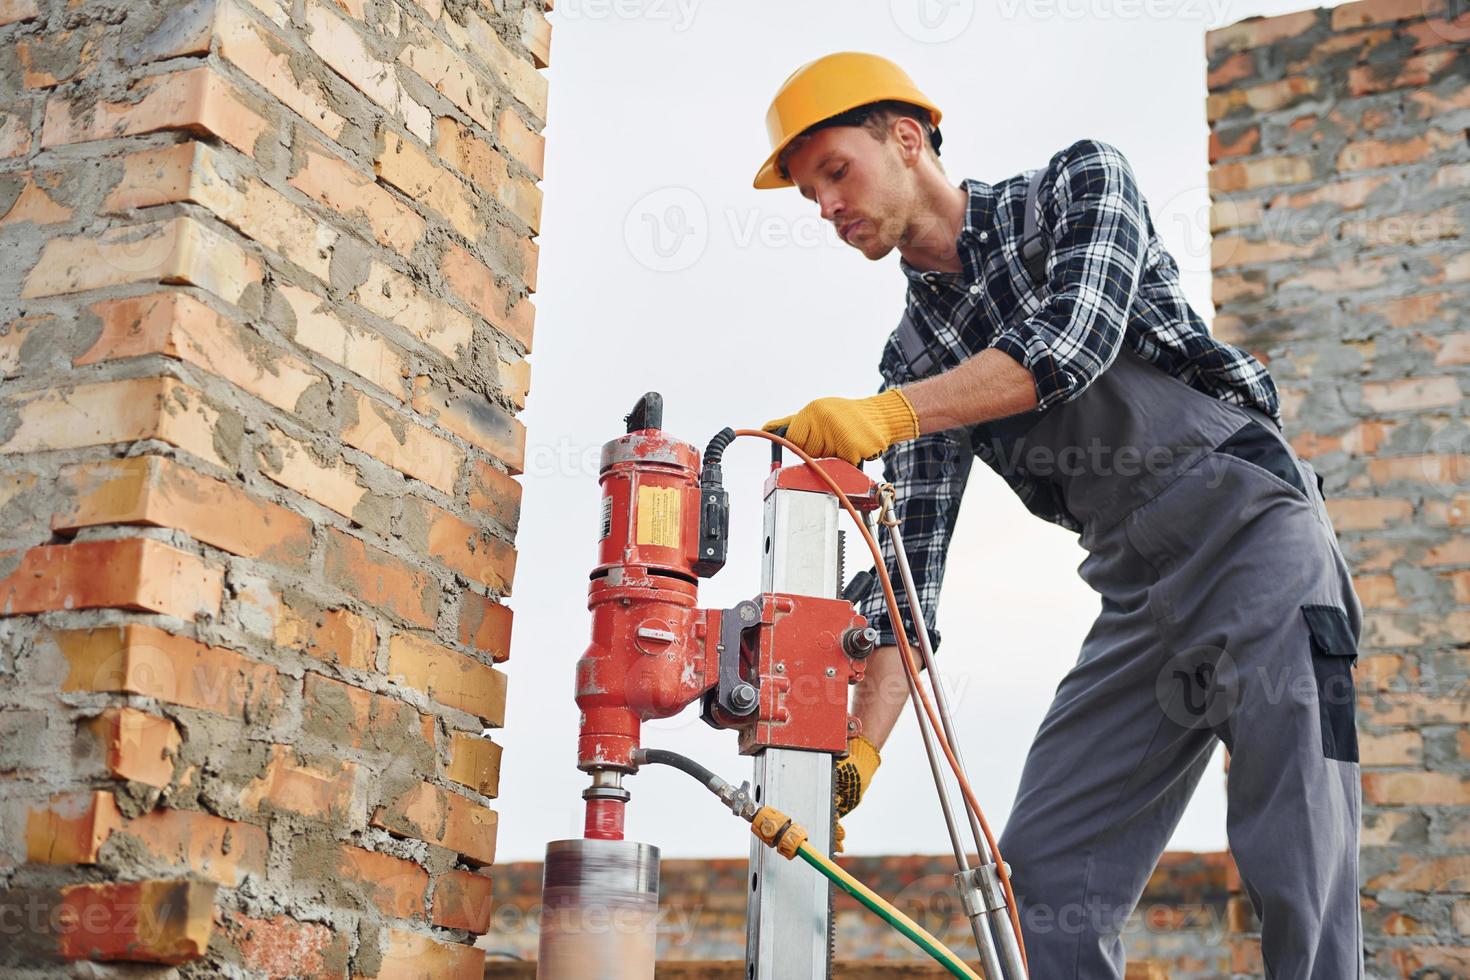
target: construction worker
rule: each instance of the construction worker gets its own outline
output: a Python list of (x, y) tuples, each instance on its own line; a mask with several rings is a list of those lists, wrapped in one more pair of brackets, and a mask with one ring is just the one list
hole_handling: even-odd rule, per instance
[[(1103, 142), (1084, 138), (1053, 154), (1043, 168), (990, 184), (971, 179), (952, 184), (938, 161), (940, 112), (897, 65), (872, 54), (838, 53), (810, 62), (786, 79), (767, 112), (772, 149), (755, 178), (756, 188), (796, 187), (867, 260), (899, 250), (906, 291), (903, 317), (881, 352), (879, 395), (821, 398), (770, 424), (814, 456), (882, 461), (893, 486), (926, 627), (936, 648), (935, 609), (961, 496), (975, 457), (999, 472), (1037, 516), (1076, 531), (1087, 554), (1079, 574), (1101, 596), (1101, 611), (1039, 726), (999, 848), (1010, 867), (1033, 979), (1123, 978), (1123, 930), (1219, 739), (1228, 749), (1228, 843), (1261, 924), (1265, 971), (1274, 980), (1350, 980), (1364, 975), (1357, 883), (1360, 795), (1352, 677), (1362, 612), (1324, 507), (1319, 479), (1281, 435), (1278, 393), (1265, 367), (1248, 353), (1213, 339), (1182, 293), (1176, 264), (1155, 234), (1146, 203), (1123, 153)], [(851, 708), (863, 725), (837, 775), (839, 816), (858, 804), (906, 699), (893, 622), (876, 587), (860, 609), (884, 637)], [(892, 544), (884, 535), (884, 556), (897, 583)], [(1011, 650), (1003, 669), (1015, 669), (1027, 652)]]

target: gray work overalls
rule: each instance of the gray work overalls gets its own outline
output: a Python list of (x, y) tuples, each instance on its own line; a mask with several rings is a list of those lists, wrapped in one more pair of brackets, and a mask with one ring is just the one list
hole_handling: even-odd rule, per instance
[(1352, 675), (1362, 612), (1310, 464), (1299, 460), (1266, 415), (1209, 397), (1123, 348), (1114, 361), (1078, 398), (1047, 411), (972, 429), (972, 439), (990, 439), (1009, 463), (1054, 483), (1081, 526), (1082, 577), (1102, 598), (1102, 610), (1042, 721), (1028, 756), (1014, 809), (998, 845), (1011, 868), (1033, 980), (1122, 980), (1125, 925), (1204, 770), (1217, 736), (1229, 749), (1227, 830), (1229, 845), (1261, 924), (1265, 972), (1270, 980), (1354, 980), (1363, 976), (1358, 873), (1360, 793)]

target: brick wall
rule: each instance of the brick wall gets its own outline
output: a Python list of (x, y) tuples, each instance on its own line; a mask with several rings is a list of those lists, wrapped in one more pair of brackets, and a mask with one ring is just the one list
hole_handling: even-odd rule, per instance
[[(1163, 857), (1125, 931), (1131, 980), (1213, 980), (1228, 975), (1230, 953), (1225, 939), (1246, 902), (1233, 863), (1226, 852), (1170, 852)], [(745, 900), (748, 870), (746, 858), (690, 860), (667, 859), (662, 862), (658, 957), (673, 978), (675, 964), (742, 961), (745, 953)], [(956, 951), (974, 959), (974, 941), (953, 887), (953, 855), (895, 855), (876, 857), (839, 857), (838, 863)], [(492, 962), (536, 959), (538, 948), (542, 866), (540, 862), (513, 862), (498, 868), (493, 887), (494, 909), (485, 943), (492, 952)], [(834, 894), (837, 957), (851, 966), (860, 963), (923, 966), (928, 957), (840, 890)], [(709, 978), (739, 977), (740, 969), (710, 968)], [(509, 980), (522, 976), (508, 965), (488, 975)]]
[(180, 964), (182, 976), (479, 977), (484, 954), (471, 945), (488, 924), (500, 749), (484, 732), (504, 719), (514, 548), (532, 329), (549, 30), (540, 0), (175, 0), (117, 5), (100, 0), (0, 0), (0, 640), (0, 974), (55, 975), (71, 959)]
[[(1454, 0), (1371, 0), (1240, 23), (1210, 33), (1208, 40), (1215, 333), (1266, 358), (1283, 391), (1288, 436), (1325, 478), (1329, 505), (1365, 607), (1364, 637), (1356, 674), (1364, 793), (1363, 904), (1370, 977), (1470, 976), (1470, 536), (1470, 402), (1470, 246), (1470, 6)], [(1238, 971), (1258, 972), (1258, 954), (1245, 934), (1236, 949)]]

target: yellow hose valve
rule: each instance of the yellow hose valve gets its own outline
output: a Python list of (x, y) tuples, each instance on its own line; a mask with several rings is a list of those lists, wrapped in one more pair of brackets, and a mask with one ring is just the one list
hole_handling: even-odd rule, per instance
[(805, 827), (795, 822), (784, 813), (769, 806), (763, 806), (756, 814), (752, 821), (752, 831), (759, 838), (789, 860), (794, 859), (800, 846), (807, 841), (809, 834)]

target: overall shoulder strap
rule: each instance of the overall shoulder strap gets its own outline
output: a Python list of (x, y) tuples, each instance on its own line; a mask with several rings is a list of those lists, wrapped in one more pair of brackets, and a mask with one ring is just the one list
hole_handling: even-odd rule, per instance
[(1045, 282), (1046, 243), (1038, 226), (1037, 211), (1039, 191), (1046, 169), (1042, 168), (1035, 172), (1029, 180), (1025, 205), (1023, 231), (1021, 246), (1022, 261), (1034, 285), (1040, 288)]
[(906, 307), (896, 332), (900, 351), (915, 379), (924, 378), (932, 371), (937, 362), (934, 356), (918, 332), (910, 311)]

